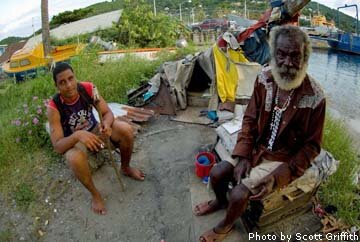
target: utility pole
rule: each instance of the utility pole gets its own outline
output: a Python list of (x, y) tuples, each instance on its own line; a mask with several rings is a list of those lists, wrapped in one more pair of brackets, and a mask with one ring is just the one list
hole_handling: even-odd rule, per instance
[(195, 17), (194, 10), (194, 6), (192, 9), (192, 24), (196, 23), (195, 22)]
[(32, 25), (33, 33), (33, 37), (35, 37), (35, 33), (34, 22), (34, 17), (32, 17)]
[(180, 20), (181, 22), (182, 20), (182, 15), (181, 4), (180, 2), (179, 6)]
[(247, 4), (246, 0), (245, 0), (244, 5), (244, 17), (247, 18)]
[(42, 29), (42, 39), (43, 43), (44, 57), (47, 58), (49, 57), (50, 51), (50, 29), (49, 24), (48, 5), (48, 0), (41, 0), (41, 11)]
[(181, 9), (182, 4), (187, 3), (187, 2), (190, 3), (192, 2), (192, 0), (188, 0), (184, 2), (182, 2), (179, 4), (179, 8), (180, 12), (179, 10), (180, 14), (180, 21), (182, 21), (182, 7)]
[(154, 10), (154, 16), (156, 16), (156, 0), (153, 0)]

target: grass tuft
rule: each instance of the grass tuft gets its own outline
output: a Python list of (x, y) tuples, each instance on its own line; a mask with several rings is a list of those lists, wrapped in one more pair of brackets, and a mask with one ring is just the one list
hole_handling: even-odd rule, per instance
[(360, 226), (360, 194), (359, 186), (354, 179), (359, 172), (360, 159), (352, 146), (353, 142), (346, 130), (345, 124), (328, 116), (325, 124), (324, 137), (324, 141), (323, 148), (329, 151), (336, 159), (340, 161), (338, 169), (321, 187), (319, 193), (322, 201), (327, 205), (333, 205), (338, 208), (337, 215), (349, 224)]
[(18, 206), (19, 206), (24, 209), (27, 209), (31, 203), (35, 200), (35, 193), (34, 191), (29, 184), (21, 183), (23, 184), (18, 185), (14, 194), (14, 198)]

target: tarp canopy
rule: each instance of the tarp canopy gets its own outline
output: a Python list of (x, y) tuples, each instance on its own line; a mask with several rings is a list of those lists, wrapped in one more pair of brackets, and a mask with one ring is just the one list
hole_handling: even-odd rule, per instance
[(229, 102), (234, 103), (242, 99), (249, 99), (252, 93), (257, 74), (261, 71), (261, 66), (269, 61), (269, 48), (267, 42), (267, 35), (269, 28), (277, 25), (293, 23), (298, 17), (298, 13), (310, 0), (273, 0), (271, 3), (271, 9), (267, 10), (257, 23), (254, 24), (244, 31), (235, 36), (228, 32), (222, 35), (214, 46), (204, 51), (194, 55), (190, 55), (181, 60), (172, 62), (165, 62), (154, 77), (148, 83), (129, 95), (129, 103), (133, 105), (145, 105), (158, 110), (160, 114), (176, 114), (176, 111), (186, 109), (188, 102), (189, 93), (194, 92), (206, 93), (209, 98), (208, 106), (208, 110), (217, 110), (219, 106), (219, 102), (225, 104)]
[[(142, 99), (149, 98), (145, 102), (149, 106), (155, 108), (161, 108), (160, 113), (165, 114), (175, 114), (177, 110), (184, 109), (188, 106), (187, 98), (189, 92), (198, 92), (202, 93), (206, 92), (210, 95), (208, 109), (211, 110), (216, 110), (218, 105), (220, 95), (220, 101), (224, 102), (228, 100), (234, 102), (238, 99), (248, 98), (251, 96), (255, 79), (261, 68), (260, 64), (252, 62), (248, 62), (241, 50), (231, 50), (227, 53), (223, 51), (215, 45), (208, 49), (193, 56), (192, 55), (178, 61), (163, 63), (157, 74), (149, 80), (149, 87), (144, 89), (142, 95), (135, 97)], [(168, 99), (172, 100), (166, 104), (158, 100)], [(143, 104), (144, 102), (137, 102), (133, 99), (129, 101), (134, 105), (137, 103)], [(166, 86), (167, 92), (159, 92)], [(172, 105), (172, 108), (166, 107), (163, 105)], [(163, 97), (155, 97), (159, 95)], [(233, 80), (230, 83), (229, 79)]]

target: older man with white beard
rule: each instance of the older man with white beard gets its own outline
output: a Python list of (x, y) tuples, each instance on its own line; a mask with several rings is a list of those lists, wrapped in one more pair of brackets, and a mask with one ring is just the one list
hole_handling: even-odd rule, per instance
[[(213, 168), (210, 175), (211, 184), (217, 199), (198, 204), (193, 208), (195, 215), (200, 216), (211, 213), (223, 208), (227, 209), (226, 216), (212, 229), (206, 232), (200, 237), (200, 241), (222, 241), (231, 231), (235, 221), (245, 210), (249, 200), (261, 199), (273, 190), (285, 186), (297, 177), (302, 176), (313, 160), (320, 153), (325, 114), (325, 98), (322, 89), (313, 78), (306, 74), (311, 48), (308, 36), (296, 26), (281, 26), (273, 28), (270, 34), (271, 61), (269, 66), (265, 67), (257, 78), (252, 96), (248, 105), (243, 119), (241, 131), (238, 136), (237, 143), (232, 154), (234, 161), (222, 161)], [(231, 181), (233, 187), (227, 199), (228, 185)]]

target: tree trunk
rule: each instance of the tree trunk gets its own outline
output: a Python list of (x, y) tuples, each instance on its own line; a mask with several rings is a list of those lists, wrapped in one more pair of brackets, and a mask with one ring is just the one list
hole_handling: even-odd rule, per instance
[(45, 57), (49, 57), (50, 51), (50, 29), (49, 24), (48, 5), (48, 0), (41, 0), (41, 12), (42, 30), (42, 36), (44, 55)]

